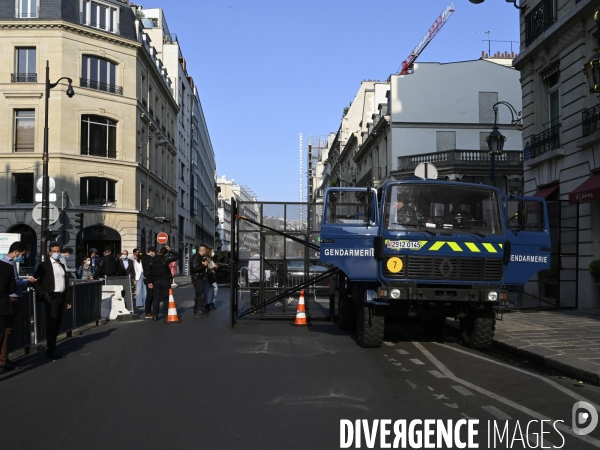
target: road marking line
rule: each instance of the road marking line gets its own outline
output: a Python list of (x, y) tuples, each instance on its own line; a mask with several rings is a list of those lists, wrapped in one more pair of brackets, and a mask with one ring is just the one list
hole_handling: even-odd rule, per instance
[(399, 363), (392, 363), (396, 366), (400, 366), (403, 364)]
[(391, 342), (384, 341), (384, 344), (388, 346), (394, 346), (395, 344)]
[(416, 389), (416, 384), (411, 383), (408, 379), (406, 379), (407, 383), (414, 389), (412, 390)]
[(433, 391), (435, 390), (431, 387), (429, 387), (427, 388), (431, 391)]
[(424, 363), (418, 359), (410, 359), (414, 364), (419, 365), (424, 365)]
[(462, 386), (451, 386), (451, 387), (464, 396), (470, 396), (475, 395), (467, 389)]
[[(412, 341), (413, 345), (433, 364), (445, 375), (449, 378), (473, 390), (489, 397), (497, 401), (513, 408), (538, 420), (553, 421), (550, 418), (517, 403), (460, 378), (456, 376), (441, 362), (419, 343)], [(578, 435), (569, 427), (560, 422), (554, 422), (556, 427), (567, 434), (590, 444), (600, 449), (600, 441), (587, 435)]]
[(481, 408), (483, 409), (495, 417), (500, 420), (512, 420), (512, 417), (493, 406), (482, 406)]
[(438, 371), (435, 370), (431, 370), (428, 372), (437, 378), (446, 378), (443, 374)]
[(445, 403), (445, 405), (449, 407), (454, 409), (458, 409), (458, 405), (456, 403), (448, 404), (450, 403)]
[(396, 351), (402, 355), (408, 355), (409, 353), (407, 351), (400, 349), (396, 349)]
[(573, 398), (578, 401), (586, 401), (600, 411), (600, 406), (577, 393), (572, 391), (565, 387), (543, 376), (523, 370), (501, 362), (474, 354), (464, 350), (455, 348), (451, 346), (442, 343), (432, 342), (432, 343), (457, 352), (498, 365), (511, 369), (520, 373), (534, 377), (545, 382), (556, 389)]
[(465, 413), (461, 413), (462, 416), (466, 419), (470, 419), (472, 418)]
[(432, 395), (436, 397), (436, 400), (445, 399), (449, 400), (450, 399), (446, 397), (445, 394), (439, 394), (441, 395), (434, 394)]

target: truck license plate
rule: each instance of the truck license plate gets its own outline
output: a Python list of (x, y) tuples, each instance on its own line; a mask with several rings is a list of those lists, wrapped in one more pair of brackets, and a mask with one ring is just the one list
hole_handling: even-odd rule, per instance
[(388, 241), (387, 244), (387, 248), (390, 249), (394, 249), (398, 250), (403, 249), (420, 249), (422, 245), (421, 242), (417, 241)]

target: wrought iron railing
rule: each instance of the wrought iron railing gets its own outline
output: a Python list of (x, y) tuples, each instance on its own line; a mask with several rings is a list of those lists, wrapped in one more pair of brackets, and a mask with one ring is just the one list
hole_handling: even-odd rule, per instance
[(81, 147), (81, 155), (93, 156), (97, 157), (112, 158), (112, 159), (116, 158), (116, 148), (111, 149), (103, 148), (97, 148)]
[(80, 78), (80, 87), (102, 91), (111, 93), (121, 95), (123, 94), (122, 87), (94, 80)]
[(356, 187), (365, 187), (370, 186), (377, 182), (381, 181), (382, 176), (382, 172), (381, 167), (373, 167), (368, 170), (366, 174), (361, 177), (355, 184)]
[(556, 149), (560, 147), (560, 130), (561, 124), (557, 124), (531, 137), (531, 153), (532, 159), (549, 151)]
[(583, 136), (587, 136), (599, 129), (600, 129), (600, 104), (594, 107), (583, 111), (582, 116)]
[(528, 46), (555, 22), (554, 0), (542, 0), (525, 17), (526, 46)]
[[(466, 166), (486, 166), (490, 164), (490, 156), (488, 150), (451, 150), (447, 151), (398, 157), (398, 165), (399, 169), (414, 169), (418, 164), (426, 162), (433, 163), (436, 167), (453, 166), (457, 165)], [(495, 157), (495, 162), (496, 166), (521, 166), (523, 161), (523, 151), (506, 151)]]
[(35, 73), (15, 73), (11, 74), (11, 82), (14, 83), (36, 83), (37, 81), (37, 74)]

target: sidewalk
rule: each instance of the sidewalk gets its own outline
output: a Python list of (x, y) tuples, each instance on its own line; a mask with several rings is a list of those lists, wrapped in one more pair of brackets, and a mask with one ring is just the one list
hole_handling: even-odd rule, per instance
[(179, 275), (181, 276), (175, 276), (173, 281), (177, 286), (175, 287), (182, 287), (191, 284), (191, 276), (187, 275), (189, 276)]
[(577, 310), (563, 310), (516, 312), (509, 312), (505, 313), (502, 321), (497, 320), (494, 344), (504, 349), (518, 354), (531, 360), (565, 372), (595, 385), (600, 385), (600, 309), (579, 309)]

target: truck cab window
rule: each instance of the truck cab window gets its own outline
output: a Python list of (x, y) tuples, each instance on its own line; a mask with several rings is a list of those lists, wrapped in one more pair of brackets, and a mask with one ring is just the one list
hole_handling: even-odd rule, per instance
[(502, 225), (499, 212), (499, 200), (494, 190), (474, 187), (438, 185), (421, 183), (419, 184), (401, 184), (389, 186), (385, 195), (384, 212), (384, 225), (388, 230), (397, 231), (413, 231), (425, 228), (450, 233), (476, 232), (483, 234), (502, 234)]

